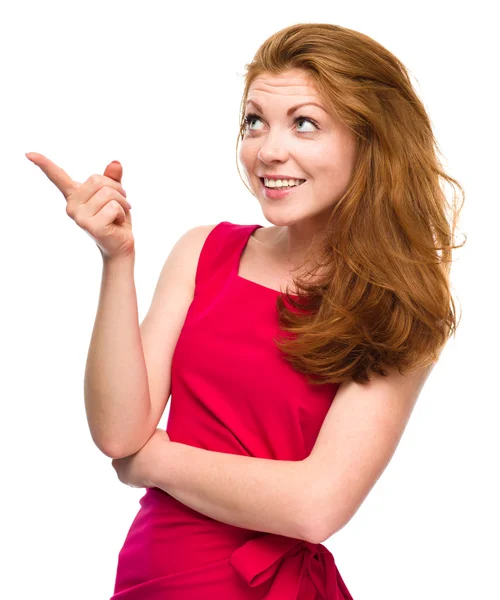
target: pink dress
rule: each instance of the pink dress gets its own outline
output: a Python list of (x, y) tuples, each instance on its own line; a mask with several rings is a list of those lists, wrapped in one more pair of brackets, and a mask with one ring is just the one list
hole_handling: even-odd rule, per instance
[[(202, 249), (197, 267), (195, 293), (176, 346), (171, 369), (171, 405), (166, 429), (172, 441), (214, 451), (278, 460), (300, 461), (310, 454), (324, 419), (338, 388), (338, 384), (311, 385), (285, 361), (272, 340), (279, 332), (275, 302), (280, 292), (238, 276), (240, 257), (251, 235), (260, 225), (243, 225), (221, 222), (210, 232)], [(325, 546), (275, 534), (244, 529), (220, 522), (187, 507), (159, 488), (147, 488), (119, 555), (113, 600), (352, 600), (331, 553)]]

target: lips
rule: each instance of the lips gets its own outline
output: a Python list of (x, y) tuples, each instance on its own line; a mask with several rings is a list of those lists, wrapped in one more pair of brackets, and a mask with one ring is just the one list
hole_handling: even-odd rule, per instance
[[(290, 187), (298, 187), (302, 185), (307, 181), (304, 178), (298, 186), (296, 185)], [(261, 177), (260, 179), (263, 186), (266, 187), (265, 184), (264, 177)], [(267, 188), (268, 189), (279, 189), (282, 187), (280, 186), (281, 187)], [(293, 180), (296, 179), (300, 179), (298, 178), (287, 178)], [(287, 179), (286, 178), (282, 178), (285, 179)], [(268, 179), (270, 178), (265, 178)]]
[(262, 176), (264, 177), (259, 177), (259, 178), (263, 183), (264, 179), (272, 179), (274, 180), (279, 179), (283, 180), (284, 178), (287, 182), (289, 179), (293, 179), (293, 180), (297, 179), (303, 183), (304, 183), (305, 179), (302, 177), (288, 177), (282, 176), (278, 177), (274, 176), (275, 177), (269, 177), (266, 175)]
[(305, 180), (305, 178), (296, 177), (287, 175), (265, 175), (261, 177), (260, 178), (260, 179), (264, 179), (262, 178), (277, 180), (277, 179), (286, 180), (292, 179), (293, 180), (297, 179), (300, 180)]

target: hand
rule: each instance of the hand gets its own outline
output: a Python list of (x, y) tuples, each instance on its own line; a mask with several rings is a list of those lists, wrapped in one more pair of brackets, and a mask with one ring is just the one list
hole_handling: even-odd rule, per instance
[(123, 483), (135, 488), (150, 488), (157, 487), (154, 482), (154, 469), (155, 461), (157, 461), (159, 449), (161, 444), (162, 451), (165, 451), (165, 443), (170, 442), (170, 438), (164, 429), (157, 428), (146, 444), (137, 452), (129, 456), (112, 460), (112, 465), (117, 473), (119, 480)]
[(96, 243), (104, 259), (127, 256), (133, 254), (135, 242), (132, 232), (132, 226), (130, 210), (131, 206), (125, 198), (126, 193), (121, 184), (123, 169), (119, 162), (114, 161), (107, 166), (103, 175), (97, 174), (92, 175), (82, 184), (75, 181), (62, 169), (42, 154), (32, 152), (26, 154), (27, 158), (37, 165), (62, 193), (67, 202), (66, 212)]

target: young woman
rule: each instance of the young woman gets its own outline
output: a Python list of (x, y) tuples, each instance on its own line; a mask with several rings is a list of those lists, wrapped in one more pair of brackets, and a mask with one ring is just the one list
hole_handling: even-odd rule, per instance
[[(441, 168), (429, 118), (400, 61), (374, 40), (356, 31), (329, 24), (298, 24), (278, 32), (265, 41), (247, 68), (242, 105), (239, 156), (251, 189), (271, 227), (223, 222), (191, 229), (179, 239), (165, 263), (148, 313), (139, 327), (133, 274), (135, 247), (119, 162), (80, 185), (41, 154), (28, 155), (67, 197), (67, 213), (94, 238), (102, 254), (104, 266), (100, 301), (88, 358), (85, 383), (86, 410), (94, 442), (110, 458), (121, 482), (147, 488), (119, 555), (113, 600), (240, 598), (276, 600), (352, 599), (330, 552), (322, 543), (350, 521), (392, 458), (423, 385), (456, 324), (449, 274), (458, 209), (453, 206), (451, 223), (441, 181), (463, 188)], [(167, 432), (156, 427), (172, 394)]]

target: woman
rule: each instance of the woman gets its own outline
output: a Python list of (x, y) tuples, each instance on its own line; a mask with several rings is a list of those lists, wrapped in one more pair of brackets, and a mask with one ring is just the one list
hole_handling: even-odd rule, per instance
[[(441, 180), (463, 188), (441, 168), (428, 116), (399, 60), (374, 40), (353, 30), (327, 24), (297, 24), (278, 32), (265, 41), (247, 68), (242, 105), (239, 156), (254, 195), (271, 227), (222, 223), (192, 228), (176, 243), (163, 268), (149, 312), (139, 328), (133, 273), (135, 253), (129, 209), (118, 162), (79, 185), (43, 155), (29, 155), (65, 195), (68, 214), (95, 239), (103, 257), (103, 286), (87, 364), (85, 390), (87, 415), (94, 442), (110, 457), (122, 483), (147, 488), (119, 555), (113, 600), (222, 598), (283, 599), (352, 599), (332, 555), (322, 543), (350, 521), (392, 457), (426, 379), (456, 324), (448, 276), (458, 211), (454, 205), (450, 225)], [(156, 428), (171, 393), (172, 399), (166, 432)]]

